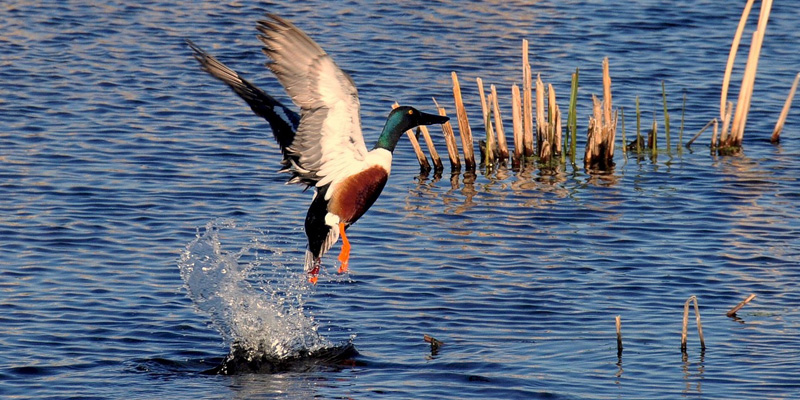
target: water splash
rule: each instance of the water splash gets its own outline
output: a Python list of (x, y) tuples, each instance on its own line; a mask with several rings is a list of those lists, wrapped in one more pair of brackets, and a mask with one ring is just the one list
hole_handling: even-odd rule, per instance
[[(272, 249), (265, 242), (264, 234), (251, 229), (239, 227), (231, 220), (215, 220), (206, 224), (204, 233), (198, 232), (197, 237), (185, 247), (178, 264), (185, 286), (198, 311), (209, 315), (212, 324), (231, 348), (231, 356), (244, 357), (248, 359), (265, 358), (280, 360), (299, 356), (331, 347), (331, 343), (318, 334), (318, 326), (314, 319), (304, 308), (304, 298), (311, 290), (302, 272), (295, 272), (281, 263), (279, 250)], [(227, 237), (242, 236), (247, 244), (238, 251), (233, 252), (223, 249), (221, 242), (221, 231)], [(258, 268), (259, 274), (250, 274)]]

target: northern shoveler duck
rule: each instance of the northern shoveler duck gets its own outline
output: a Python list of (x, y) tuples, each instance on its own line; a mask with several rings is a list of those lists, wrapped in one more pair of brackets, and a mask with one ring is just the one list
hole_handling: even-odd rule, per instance
[(373, 149), (368, 151), (361, 132), (360, 107), (357, 90), (351, 77), (339, 68), (330, 56), (306, 34), (290, 22), (276, 15), (268, 14), (268, 19), (257, 22), (258, 38), (264, 44), (263, 51), (272, 61), (266, 65), (275, 75), (293, 101), (300, 109), (300, 115), (294, 112), (226, 66), (191, 42), (186, 40), (204, 70), (228, 85), (247, 102), (254, 112), (267, 120), (283, 153), (282, 171), (291, 173), (290, 183), (296, 183), (315, 188), (315, 193), (305, 219), (305, 229), (308, 240), (305, 263), (310, 282), (316, 283), (320, 271), (321, 257), (342, 237), (339, 273), (347, 272), (351, 247), (344, 231), (363, 215), (378, 198), (388, 179), (391, 169), (392, 154), (400, 138), (404, 132), (417, 126), (446, 123), (449, 118), (422, 112), (412, 107), (398, 107), (390, 112), (385, 125)]

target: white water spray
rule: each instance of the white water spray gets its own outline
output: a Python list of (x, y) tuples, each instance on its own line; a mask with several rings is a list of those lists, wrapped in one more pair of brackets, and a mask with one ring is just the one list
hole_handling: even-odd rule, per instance
[[(332, 346), (328, 340), (319, 335), (317, 322), (304, 310), (304, 298), (311, 290), (303, 274), (283, 265), (280, 259), (280, 253), (264, 243), (265, 235), (239, 227), (231, 221), (212, 221), (207, 224), (204, 232), (200, 232), (182, 253), (178, 265), (187, 290), (198, 311), (207, 314), (228, 345), (246, 351), (249, 357), (272, 357), (280, 359), (295, 356), (301, 352), (312, 351)], [(225, 251), (221, 246), (220, 231), (225, 234), (250, 236), (249, 242), (237, 252)], [(257, 267), (264, 274), (255, 287), (249, 278), (251, 272)]]

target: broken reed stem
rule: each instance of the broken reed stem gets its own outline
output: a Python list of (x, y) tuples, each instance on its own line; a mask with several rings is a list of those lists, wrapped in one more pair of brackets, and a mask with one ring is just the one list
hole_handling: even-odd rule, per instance
[(729, 55), (723, 80), (720, 104), (720, 120), (724, 120), (725, 116), (727, 100), (727, 96), (732, 72), (736, 56), (743, 32), (754, 1), (755, 0), (748, 0), (742, 14), (734, 37)]
[(762, 45), (767, 26), (772, 4), (772, 0), (763, 0), (761, 7), (758, 24), (756, 30), (753, 34), (748, 60), (746, 65), (744, 77), (741, 86), (732, 128), (731, 133), (731, 140), (730, 144), (737, 147), (741, 146), (741, 144), (751, 103), (754, 83), (756, 75)]
[(495, 85), (490, 85), (490, 88), (492, 100), (492, 107), (495, 123), (495, 130), (498, 147), (498, 155), (505, 163), (509, 156), (508, 148), (501, 116), (499, 108), (499, 104)]
[(618, 356), (622, 354), (623, 349), (623, 345), (621, 331), (621, 315), (620, 317), (619, 315), (615, 317), (616, 332), (617, 338), (617, 350)]
[(451, 75), (453, 83), (453, 90), (459, 129), (459, 133), (461, 138), (465, 161), (465, 166), (467, 170), (475, 170), (476, 167), (474, 155), (473, 141), (468, 119), (463, 103), (460, 86), (458, 80), (456, 72), (452, 71)]
[(421, 132), (424, 138), (429, 151), (429, 154), (434, 165), (434, 170), (438, 172), (443, 171), (443, 164), (441, 158), (436, 150), (433, 142), (429, 132), (427, 126), (421, 125), (418, 127)]
[(536, 90), (536, 133), (535, 142), (539, 151), (538, 157), (545, 159), (550, 157), (544, 153), (543, 146), (545, 139), (545, 132), (547, 129), (547, 122), (544, 115), (544, 93), (545, 95), (544, 85), (539, 75), (537, 73), (537, 78), (535, 86)]
[(725, 314), (728, 317), (734, 317), (738, 311), (755, 298), (757, 296), (754, 294), (750, 294), (748, 297), (739, 303)]
[(512, 165), (518, 165), (523, 155), (523, 135), (524, 137), (523, 124), (521, 114), (521, 102), (519, 88), (517, 85), (512, 85), (512, 118), (513, 130), (514, 152), (512, 163)]
[(601, 155), (606, 159), (605, 164), (610, 165), (613, 158), (615, 144), (616, 124), (616, 114), (615, 112), (612, 118), (612, 107), (611, 80), (609, 68), (609, 58), (605, 57), (602, 64), (603, 68), (603, 85), (604, 93), (603, 104), (605, 105), (603, 127), (603, 140), (605, 143), (606, 154)]
[[(409, 139), (414, 150), (417, 158), (420, 165), (421, 170), (426, 171), (430, 171), (431, 167), (426, 157), (419, 144), (417, 137), (412, 130), (407, 130), (406, 134)], [(400, 106), (399, 105), (396, 101), (392, 106), (392, 110)]]
[(423, 151), (422, 151), (417, 138), (415, 134), (412, 130), (407, 130), (406, 133), (413, 147), (422, 171), (430, 171), (431, 167)]
[(701, 346), (701, 350), (705, 350), (706, 346), (705, 345), (704, 337), (698, 303), (696, 296), (694, 299), (694, 309), (696, 317), (696, 321), (698, 332), (698, 334)]
[[(605, 57), (602, 62), (603, 78), (603, 102), (604, 106), (603, 115), (604, 126), (610, 124), (611, 118), (612, 103), (611, 86), (611, 81), (609, 69), (609, 58)], [(613, 135), (611, 138), (611, 152), (613, 155)]]
[(667, 103), (667, 96), (665, 86), (665, 81), (662, 80), (662, 90), (663, 108), (665, 124), (665, 136), (667, 152), (669, 154), (671, 151), (670, 128), (670, 120)]
[(682, 327), (681, 344), (681, 351), (686, 353), (687, 343), (688, 320), (689, 312), (689, 306), (690, 302), (694, 302), (694, 309), (696, 317), (696, 322), (701, 346), (701, 350), (705, 350), (705, 346), (704, 337), (702, 330), (702, 326), (701, 319), (699, 311), (699, 307), (696, 296), (692, 295), (686, 301), (684, 306), (683, 323)]
[(733, 102), (728, 102), (725, 110), (724, 117), (722, 124), (722, 129), (719, 136), (719, 142), (717, 142), (717, 135), (716, 124), (715, 129), (711, 145), (712, 150), (723, 143), (727, 142), (729, 134), (729, 129), (732, 116), (733, 112)]
[(429, 335), (425, 334), (423, 337), (423, 340), (431, 345), (431, 350), (434, 351), (436, 350), (443, 345), (445, 343)]
[(717, 146), (718, 123), (718, 122), (715, 117), (713, 120), (713, 132), (711, 144), (711, 151), (713, 152), (714, 150)]
[(495, 147), (492, 121), (491, 120), (491, 114), (488, 102), (486, 96), (482, 80), (479, 76), (476, 80), (478, 86), (483, 116), (485, 133), (486, 133), (484, 162), (487, 166), (493, 164), (494, 160)]
[(533, 127), (532, 114), (533, 110), (532, 99), (532, 74), (528, 54), (528, 41), (523, 39), (522, 47), (523, 59), (523, 115), (523, 152), (526, 157), (532, 156), (534, 153)]
[(775, 143), (779, 142), (781, 132), (788, 116), (789, 111), (791, 107), (792, 100), (795, 94), (798, 85), (798, 81), (800, 81), (800, 72), (796, 76), (778, 120), (775, 127), (771, 137), (771, 142)]
[(609, 69), (609, 60), (607, 56), (602, 62), (603, 70), (603, 102), (599, 101), (596, 96), (593, 96), (593, 117), (590, 117), (587, 147), (585, 154), (585, 164), (587, 168), (606, 170), (613, 166), (613, 160), (617, 120), (617, 112), (612, 112), (613, 101), (611, 95), (611, 81)]
[(556, 94), (552, 84), (548, 84), (548, 109), (550, 117), (549, 118), (549, 124), (552, 131), (550, 134), (550, 140), (554, 145), (556, 154), (562, 153), (562, 143), (561, 138), (562, 134), (561, 113), (556, 100)]
[[(453, 129), (449, 120), (443, 124), (441, 124), (443, 135), (444, 136), (451, 164), (451, 171), (460, 171), (461, 165), (458, 149)], [(434, 97), (433, 101), (440, 116), (446, 116), (446, 110), (438, 104)]]
[(717, 123), (717, 120), (718, 119), (714, 118), (706, 124), (699, 132), (695, 134), (695, 136), (686, 143), (686, 147), (689, 148), (700, 135), (707, 129), (712, 125)]
[(596, 95), (592, 95), (593, 113), (589, 120), (588, 134), (584, 160), (585, 167), (590, 168), (598, 158), (599, 152), (599, 145), (602, 127), (602, 105)]

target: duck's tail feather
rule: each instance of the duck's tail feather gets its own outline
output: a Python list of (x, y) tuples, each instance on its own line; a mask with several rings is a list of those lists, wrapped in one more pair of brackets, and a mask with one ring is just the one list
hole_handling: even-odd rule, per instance
[(202, 69), (226, 84), (249, 105), (256, 115), (263, 117), (271, 126), (275, 138), (284, 152), (293, 142), (300, 119), (300, 115), (286, 107), (276, 99), (246, 80), (239, 74), (219, 61), (213, 56), (207, 53), (187, 38), (187, 43), (194, 52), (194, 56), (201, 65)]

